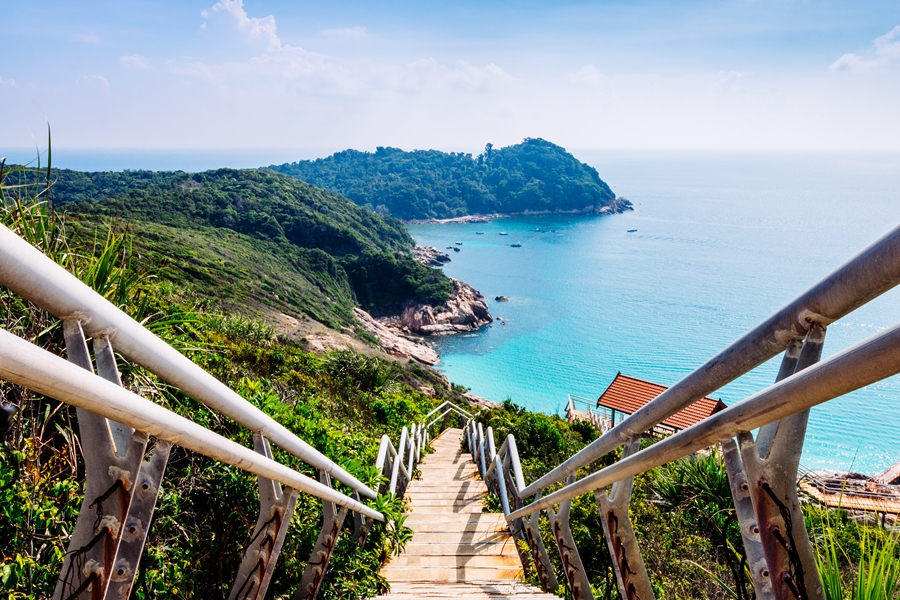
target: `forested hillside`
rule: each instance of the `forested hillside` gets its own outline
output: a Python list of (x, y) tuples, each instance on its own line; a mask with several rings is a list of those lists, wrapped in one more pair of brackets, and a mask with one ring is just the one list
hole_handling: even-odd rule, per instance
[(594, 168), (581, 162), (561, 147), (539, 138), (526, 138), (522, 143), (496, 150), (488, 143), (484, 152), (476, 157), (465, 153), (447, 153), (434, 150), (405, 151), (395, 148), (379, 147), (374, 153), (347, 150), (322, 159), (284, 164), (270, 168), (348, 197), (359, 205), (405, 220), (458, 217), (468, 215), (533, 211), (597, 211), (614, 203), (615, 195)]
[[(116, 173), (87, 173), (65, 170), (55, 171), (52, 195), (58, 208), (66, 212), (79, 239), (91, 239), (112, 220), (131, 231), (138, 259), (174, 282), (192, 287), (200, 295), (232, 305), (263, 306), (295, 314), (300, 311), (334, 328), (354, 325), (352, 306), (362, 299), (362, 307), (377, 315), (398, 313), (405, 301), (414, 300), (436, 305), (446, 300), (453, 286), (441, 272), (415, 262), (408, 253), (414, 243), (401, 221), (362, 208), (340, 196), (270, 170), (221, 169), (202, 173), (131, 171)], [(378, 295), (371, 294), (372, 287), (382, 290)]]
[[(246, 399), (374, 489), (384, 481), (374, 466), (382, 434), (397, 440), (401, 428), (424, 417), (445, 395), (460, 402), (459, 394), (434, 373), (416, 365), (366, 356), (345, 350), (315, 356), (260, 322), (210, 307), (203, 295), (155, 278), (137, 265), (129, 236), (104, 231), (99, 244), (88, 248), (49, 205), (0, 182), (0, 223), (22, 237)], [(0, 379), (0, 408), (13, 409), (8, 431), (4, 428), (0, 446), (0, 598), (7, 600), (44, 600), (52, 596), (84, 493), (84, 453), (94, 450), (80, 438), (74, 408)], [(257, 478), (244, 471), (177, 446), (172, 449), (131, 598), (145, 600), (184, 598), (227, 599), (259, 510)], [(345, 521), (318, 598), (348, 600), (377, 595), (388, 588), (379, 567), (407, 542), (412, 532), (403, 524), (401, 501), (384, 494), (370, 504), (387, 516), (388, 524), (374, 523), (362, 548), (353, 539), (353, 518)], [(124, 386), (246, 447), (252, 447), (251, 432), (130, 362), (118, 362)], [(272, 579), (270, 597), (287, 598), (296, 590), (321, 528), (322, 501), (301, 493)], [(66, 353), (60, 321), (0, 285), (0, 327), (57, 355)], [(315, 479), (318, 471), (295, 457), (273, 447), (279, 461)], [(435, 400), (414, 390), (425, 383), (441, 397)], [(253, 287), (255, 273), (237, 283)], [(173, 253), (183, 252), (178, 240), (171, 241)]]

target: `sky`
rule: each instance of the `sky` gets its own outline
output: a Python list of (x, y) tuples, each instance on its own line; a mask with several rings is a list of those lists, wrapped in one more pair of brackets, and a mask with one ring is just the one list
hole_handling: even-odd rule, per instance
[(787, 0), (570, 2), (459, 0), (454, 2), (257, 0), (99, 1), (50, 1), (9, 3), (0, 24), (0, 149), (45, 145), (47, 121), (52, 129), (54, 147), (99, 149), (294, 148), (326, 153), (346, 148), (373, 149), (378, 146), (477, 151), (488, 142), (502, 146), (539, 136), (568, 148), (900, 151), (900, 2), (793, 1)]

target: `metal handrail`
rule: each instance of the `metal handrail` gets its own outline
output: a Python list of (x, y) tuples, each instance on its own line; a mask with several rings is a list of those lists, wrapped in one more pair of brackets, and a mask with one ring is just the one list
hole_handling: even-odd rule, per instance
[(458, 406), (451, 401), (447, 400), (442, 403), (437, 407), (424, 416), (422, 420), (425, 421), (433, 414), (446, 406), (452, 407), (449, 410), (456, 410), (460, 415), (469, 419), (474, 418), (472, 414)]
[(383, 515), (353, 499), (257, 452), (221, 436), (138, 395), (8, 332), (0, 328), (0, 378), (107, 418), (193, 451), (329, 501), (380, 521), (384, 520)]
[[(467, 423), (466, 441), (485, 483), (500, 497), (510, 532), (531, 551), (521, 555), (524, 562), (532, 561), (545, 590), (555, 590), (557, 582), (538, 528), (538, 511), (546, 510), (572, 596), (577, 600), (593, 599), (568, 521), (572, 499), (593, 491), (621, 596), (630, 600), (655, 597), (628, 514), (634, 475), (720, 444), (754, 590), (761, 600), (794, 597), (822, 598), (815, 559), (797, 496), (797, 473), (809, 408), (900, 373), (900, 323), (821, 361), (826, 326), (900, 283), (900, 231), (897, 227), (781, 310), (574, 455), (526, 487), (521, 478), (521, 466), (512, 434), (495, 451), (492, 428), (474, 420)], [(776, 384), (640, 451), (641, 435), (661, 426), (662, 421), (785, 350)], [(621, 460), (577, 481), (574, 473), (625, 443)], [(567, 407), (570, 414), (580, 400), (570, 395)], [(545, 497), (542, 493), (565, 480), (563, 487)], [(755, 438), (750, 432), (761, 429)]]
[(455, 405), (451, 401), (446, 401), (429, 413), (423, 420), (427, 419), (428, 417), (441, 408), (445, 406), (449, 406), (446, 410), (427, 424), (425, 427), (426, 431), (439, 420), (452, 412), (454, 412), (465, 419), (470, 420), (474, 418), (473, 415)]
[(377, 494), (349, 473), (162, 340), (42, 253), (4, 226), (0, 225), (0, 283), (60, 319), (79, 321), (86, 335), (93, 337), (107, 336), (119, 353), (206, 405), (219, 411), (319, 470), (327, 473), (363, 496), (375, 499)]
[(870, 246), (766, 320), (580, 451), (522, 490), (522, 497), (530, 496), (545, 488), (562, 481), (579, 469), (596, 461), (634, 436), (650, 429), (694, 402), (712, 393), (785, 350), (791, 341), (803, 339), (812, 323), (827, 325), (851, 312), (900, 283), (900, 227), (896, 227)]
[[(727, 440), (742, 432), (750, 431), (894, 375), (900, 373), (900, 323), (875, 335), (775, 384), (737, 404), (723, 410), (690, 427), (567, 486), (508, 515), (509, 520), (519, 518), (590, 491), (601, 488)], [(528, 488), (519, 495), (525, 497)]]

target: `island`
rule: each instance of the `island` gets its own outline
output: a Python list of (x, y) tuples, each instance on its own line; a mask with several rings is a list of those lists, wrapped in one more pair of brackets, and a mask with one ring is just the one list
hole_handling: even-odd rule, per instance
[(423, 222), (453, 219), (478, 221), (490, 216), (505, 215), (563, 213), (608, 214), (632, 209), (627, 199), (617, 197), (594, 168), (580, 161), (560, 146), (539, 138), (527, 138), (519, 144), (497, 149), (489, 142), (481, 154), (424, 150), (405, 151), (397, 148), (378, 147), (374, 153), (355, 150), (345, 150), (324, 158), (270, 166), (271, 169), (341, 195), (382, 215), (389, 215), (408, 222)]

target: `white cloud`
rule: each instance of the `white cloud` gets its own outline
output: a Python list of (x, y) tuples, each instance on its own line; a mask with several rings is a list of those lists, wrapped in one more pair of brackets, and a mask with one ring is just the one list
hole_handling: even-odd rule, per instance
[(348, 39), (360, 39), (366, 37), (368, 33), (366, 28), (362, 26), (356, 26), (352, 27), (331, 29), (324, 29), (320, 31), (321, 35), (328, 37), (332, 37)]
[(139, 55), (125, 55), (120, 57), (120, 63), (124, 68), (138, 70), (147, 70), (152, 68), (150, 61), (146, 57)]
[(602, 72), (592, 65), (588, 65), (574, 72), (567, 75), (567, 79), (573, 83), (597, 89), (608, 85), (609, 79)]
[[(242, 87), (249, 81), (288, 97), (306, 94), (352, 98), (370, 98), (393, 94), (418, 94), (441, 90), (454, 90), (466, 93), (480, 93), (496, 89), (513, 80), (504, 70), (492, 63), (479, 67), (461, 60), (451, 65), (442, 64), (432, 59), (422, 59), (406, 65), (376, 63), (366, 58), (343, 60), (283, 43), (277, 35), (276, 22), (273, 16), (263, 18), (249, 17), (240, 0), (222, 0), (200, 15), (208, 19), (208, 29), (215, 33), (224, 26), (237, 29), (247, 40), (265, 41), (265, 47), (259, 48), (249, 59), (215, 63), (199, 62), (183, 63), (174, 67), (176, 73), (204, 80), (215, 85), (232, 85)], [(321, 34), (335, 37), (352, 38), (365, 36), (368, 32), (363, 26), (324, 30)], [(228, 19), (214, 21), (215, 14)]]
[(867, 53), (867, 58), (854, 53), (847, 53), (842, 56), (830, 66), (830, 71), (847, 71), (859, 73), (867, 73), (875, 71), (895, 61), (900, 59), (900, 24), (886, 34), (875, 39), (873, 43), (874, 51)]
[[(210, 8), (201, 12), (201, 16), (205, 19), (211, 19), (218, 15), (224, 16), (243, 35), (254, 41), (263, 41), (268, 49), (277, 49), (283, 46), (277, 35), (275, 18), (271, 15), (264, 17), (249, 17), (243, 6), (243, 0), (221, 0)], [(202, 23), (201, 28), (206, 28), (206, 23)]]
[(95, 75), (85, 75), (78, 79), (78, 84), (83, 84), (99, 86), (103, 91), (108, 91), (110, 87), (108, 80), (104, 76), (93, 74)]
[(98, 36), (90, 34), (80, 34), (76, 36), (79, 41), (86, 43), (99, 44), (101, 40)]
[(0, 78), (0, 86), (13, 87), (15, 88), (19, 86), (15, 80), (13, 79), (4, 79), (1, 75)]

